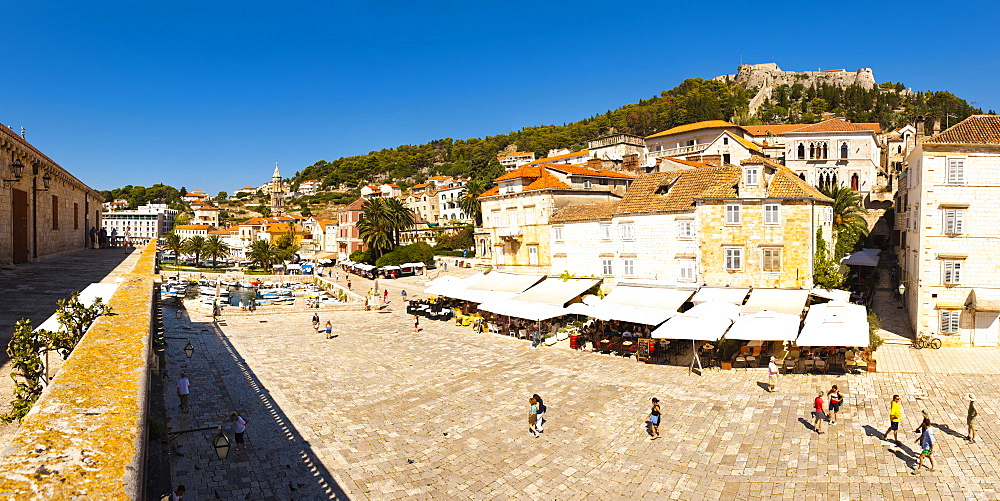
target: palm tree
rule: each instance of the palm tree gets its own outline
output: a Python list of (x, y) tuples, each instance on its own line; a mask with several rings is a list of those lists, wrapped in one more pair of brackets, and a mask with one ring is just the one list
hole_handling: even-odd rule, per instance
[(184, 249), (183, 240), (175, 233), (172, 230), (165, 238), (165, 247), (174, 253), (175, 259), (175, 266), (179, 265), (180, 260), (180, 256)]
[(482, 217), (481, 204), (479, 198), (489, 187), (490, 182), (483, 180), (471, 180), (467, 184), (461, 193), (458, 202), (459, 206), (466, 216), (475, 220), (476, 226), (482, 226)]
[(384, 199), (372, 198), (364, 202), (362, 206), (362, 213), (360, 219), (356, 225), (359, 231), (359, 235), (366, 245), (375, 255), (376, 259), (382, 255), (384, 251), (391, 249), (394, 243), (392, 227)]
[(389, 226), (391, 230), (393, 247), (398, 246), (400, 241), (400, 233), (414, 225), (414, 220), (415, 214), (413, 210), (405, 205), (399, 198), (391, 198), (384, 201), (384, 207)]
[(212, 264), (213, 268), (216, 267), (216, 262), (217, 258), (228, 256), (230, 251), (230, 246), (221, 239), (219, 235), (212, 235), (205, 241), (204, 252), (206, 257), (212, 259)]
[(206, 240), (202, 235), (195, 235), (184, 240), (183, 247), (185, 253), (195, 255), (196, 262), (194, 266), (198, 267), (200, 262), (200, 256), (204, 253)]
[(865, 216), (868, 212), (862, 205), (862, 198), (859, 192), (845, 186), (824, 186), (819, 188), (823, 194), (834, 200), (833, 211), (834, 245), (835, 259), (839, 259), (852, 250), (859, 239), (868, 234), (869, 229)]
[(251, 243), (247, 256), (250, 261), (255, 264), (268, 271), (275, 260), (274, 249), (269, 240), (261, 239), (260, 240), (256, 240)]

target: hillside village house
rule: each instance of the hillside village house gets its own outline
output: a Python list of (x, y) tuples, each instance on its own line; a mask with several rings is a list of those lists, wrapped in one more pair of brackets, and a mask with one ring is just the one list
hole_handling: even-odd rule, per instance
[(220, 220), (219, 216), (221, 212), (219, 208), (208, 205), (200, 205), (193, 208), (194, 217), (189, 221), (193, 224), (206, 224), (215, 227), (219, 226)]
[(298, 190), (299, 193), (304, 196), (310, 196), (316, 194), (321, 186), (320, 180), (311, 179), (311, 180), (302, 181), (299, 185)]
[(203, 224), (189, 224), (185, 225), (178, 225), (174, 227), (174, 233), (179, 236), (183, 240), (195, 236), (207, 237), (208, 231), (212, 229), (211, 225)]
[(700, 161), (700, 157), (706, 148), (716, 140), (724, 131), (742, 137), (746, 134), (740, 126), (721, 120), (712, 120), (678, 126), (646, 137), (647, 155), (654, 158), (673, 157)]
[(817, 228), (828, 241), (832, 230), (832, 202), (785, 167), (757, 156), (744, 161), (742, 166), (706, 167), (684, 170), (652, 173), (639, 176), (619, 201), (567, 206), (556, 211), (551, 220), (552, 274), (568, 273), (579, 276), (602, 276), (607, 287), (622, 279), (649, 279), (675, 286), (702, 285), (807, 289), (812, 287), (812, 268)]
[(574, 165), (584, 163), (593, 158), (588, 150), (584, 150), (572, 152), (568, 149), (563, 148), (550, 150), (545, 158), (539, 159), (523, 165), (530, 166), (536, 166), (552, 164), (569, 165)]
[(619, 200), (633, 179), (631, 175), (600, 169), (592, 169), (582, 165), (546, 165), (538, 166), (526, 165), (495, 179), (497, 185), (480, 196), (483, 224), (475, 233), (477, 263), (481, 266), (491, 266), (510, 271), (536, 272), (547, 273), (551, 266), (549, 220), (554, 210), (570, 205)]
[(459, 201), (464, 190), (468, 180), (464, 179), (454, 179), (451, 183), (438, 189), (437, 195), (441, 221), (465, 221), (469, 219), (462, 210)]
[(258, 191), (258, 188), (250, 186), (245, 187), (237, 190), (233, 192), (232, 196), (237, 197), (242, 194), (253, 195)]
[(108, 201), (103, 203), (103, 208), (108, 211), (124, 210), (129, 208), (129, 203), (127, 199), (116, 199), (112, 201)]
[(939, 336), (946, 345), (997, 346), (1000, 331), (1000, 267), (997, 263), (997, 250), (1000, 246), (1000, 227), (996, 223), (996, 201), (1000, 199), (1000, 115), (976, 115), (920, 142), (924, 124), (918, 123), (916, 131), (918, 141), (907, 159), (908, 165), (900, 176), (897, 197), (897, 230), (901, 231), (899, 254), (904, 303), (914, 332)]
[(366, 199), (369, 198), (381, 197), (385, 198), (394, 197), (399, 197), (402, 193), (402, 188), (395, 184), (387, 183), (379, 186), (371, 185), (363, 186), (360, 191), (361, 196)]
[(200, 190), (197, 190), (187, 193), (181, 197), (183, 201), (190, 203), (197, 202), (206, 202), (210, 198), (204, 191)]
[(525, 164), (535, 161), (535, 156), (534, 152), (510, 152), (498, 154), (497, 157), (498, 161), (504, 168), (508, 172), (513, 170)]
[(88, 247), (88, 229), (101, 226), (102, 198), (99, 193), (82, 182), (6, 126), (0, 125), (0, 196), (0, 265), (24, 263), (55, 253)]
[(360, 220), (363, 212), (362, 208), (365, 198), (359, 198), (338, 212), (338, 218), (336, 244), (336, 250), (339, 260), (346, 260), (354, 251), (365, 250), (365, 245), (361, 239), (357, 224)]

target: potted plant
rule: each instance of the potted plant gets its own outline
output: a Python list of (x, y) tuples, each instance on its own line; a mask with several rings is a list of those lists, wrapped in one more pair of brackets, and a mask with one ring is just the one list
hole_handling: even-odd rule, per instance
[(867, 363), (867, 372), (877, 372), (877, 363), (873, 353), (885, 342), (877, 333), (880, 329), (880, 321), (878, 317), (873, 311), (868, 314), (869, 332), (869, 346), (864, 353), (864, 358)]
[(732, 370), (732, 361), (735, 355), (742, 343), (741, 341), (727, 339), (723, 339), (717, 343), (716, 349), (719, 351), (720, 368), (723, 370)]

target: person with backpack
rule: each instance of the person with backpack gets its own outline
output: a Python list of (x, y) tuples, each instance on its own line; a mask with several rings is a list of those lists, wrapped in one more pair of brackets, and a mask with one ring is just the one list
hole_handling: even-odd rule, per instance
[(925, 418), (920, 426), (921, 432), (920, 436), (914, 441), (921, 446), (922, 450), (919, 456), (918, 462), (911, 474), (916, 475), (920, 474), (920, 470), (922, 467), (923, 461), (925, 457), (929, 459), (930, 466), (929, 467), (930, 471), (935, 471), (935, 465), (933, 455), (932, 456), (936, 442), (929, 418)]
[(648, 419), (650, 429), (651, 441), (660, 438), (659, 429), (661, 418), (661, 411), (658, 398), (653, 397), (652, 400), (652, 406), (650, 415)]

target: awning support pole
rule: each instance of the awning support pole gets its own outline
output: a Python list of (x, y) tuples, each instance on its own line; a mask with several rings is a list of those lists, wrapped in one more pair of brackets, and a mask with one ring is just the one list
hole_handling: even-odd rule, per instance
[(703, 369), (698, 352), (695, 346), (695, 340), (692, 340), (692, 347), (693, 355), (689, 370), (693, 373), (694, 371), (694, 366), (697, 361), (699, 371), (698, 373), (700, 376), (703, 372)]

